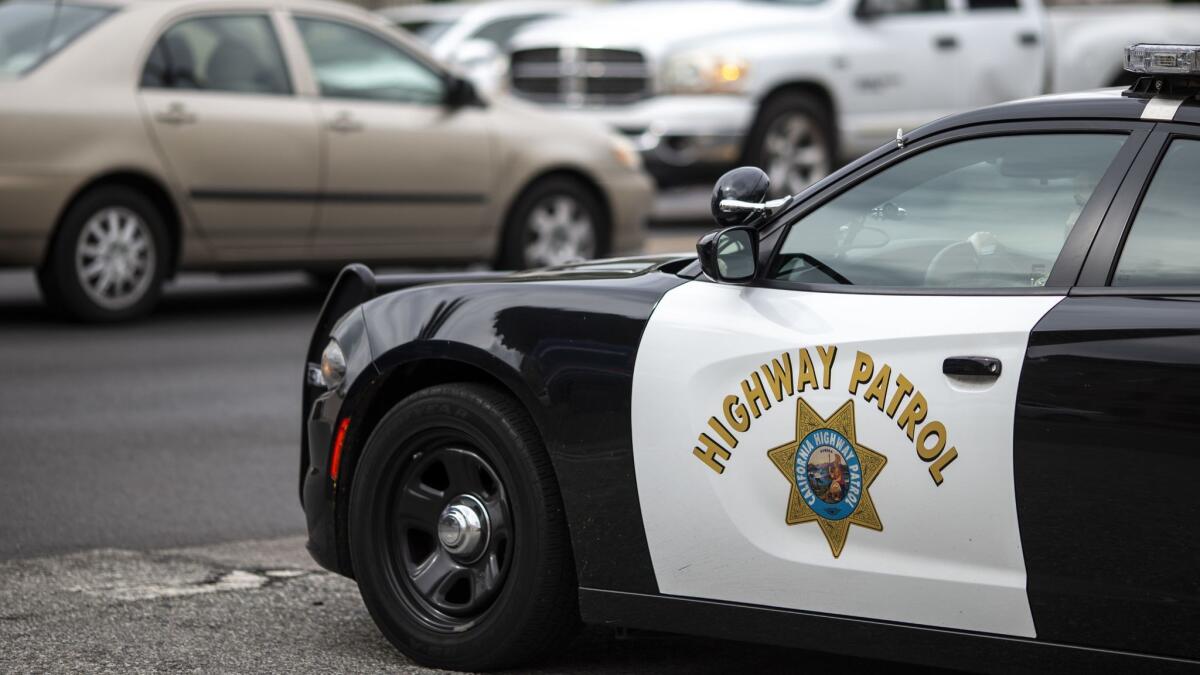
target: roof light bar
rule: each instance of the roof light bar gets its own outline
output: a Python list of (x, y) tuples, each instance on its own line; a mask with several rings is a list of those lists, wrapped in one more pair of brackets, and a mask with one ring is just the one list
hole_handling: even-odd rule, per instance
[(1140, 44), (1125, 47), (1125, 70), (1135, 73), (1149, 75), (1200, 75), (1200, 45)]

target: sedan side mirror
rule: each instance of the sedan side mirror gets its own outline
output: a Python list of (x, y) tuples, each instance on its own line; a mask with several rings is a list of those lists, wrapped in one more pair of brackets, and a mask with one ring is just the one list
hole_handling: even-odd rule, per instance
[(445, 104), (451, 108), (459, 108), (469, 106), (483, 106), (484, 104), (473, 83), (468, 79), (449, 74), (446, 81)]
[(715, 281), (736, 284), (748, 283), (755, 278), (757, 271), (759, 244), (758, 232), (753, 226), (740, 225), (711, 232), (703, 236), (697, 243), (697, 251), (702, 270), (707, 276)]

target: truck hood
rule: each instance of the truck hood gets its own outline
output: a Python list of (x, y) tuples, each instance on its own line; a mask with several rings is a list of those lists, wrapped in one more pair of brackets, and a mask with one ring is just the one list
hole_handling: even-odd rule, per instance
[(560, 18), (535, 23), (517, 34), (510, 44), (510, 49), (568, 46), (638, 49), (655, 58), (668, 51), (687, 47), (693, 42), (698, 46), (721, 37), (759, 28), (775, 32), (785, 25), (793, 25), (798, 28), (813, 27), (830, 13), (831, 2), (809, 6), (760, 1), (704, 0), (694, 1), (676, 0), (650, 1), (629, 2), (601, 7)]

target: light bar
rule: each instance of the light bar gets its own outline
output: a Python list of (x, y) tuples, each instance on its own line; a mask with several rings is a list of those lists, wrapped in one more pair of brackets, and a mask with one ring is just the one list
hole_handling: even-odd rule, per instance
[(1125, 48), (1125, 70), (1135, 73), (1150, 75), (1200, 75), (1200, 45), (1135, 44)]

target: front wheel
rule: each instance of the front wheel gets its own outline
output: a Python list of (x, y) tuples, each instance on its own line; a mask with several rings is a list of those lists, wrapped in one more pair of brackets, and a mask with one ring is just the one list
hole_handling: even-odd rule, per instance
[(53, 306), (74, 318), (86, 321), (114, 321), (135, 318), (148, 313), (158, 301), (165, 272), (166, 238), (162, 215), (150, 200), (135, 190), (121, 186), (104, 186), (86, 193), (68, 209), (51, 245), (46, 261), (38, 271), (38, 281), (45, 299)]
[(832, 172), (836, 155), (836, 140), (829, 110), (815, 96), (799, 92), (790, 92), (773, 97), (764, 106), (748, 138), (747, 147), (747, 161), (764, 170), (770, 179), (770, 197), (777, 197), (796, 194)]
[(605, 211), (594, 192), (579, 180), (566, 176), (553, 176), (538, 181), (525, 191), (517, 201), (506, 224), (499, 263), (503, 269), (520, 269), (560, 265), (594, 258), (606, 252), (608, 227)]
[(494, 669), (526, 662), (565, 642), (578, 622), (577, 589), (562, 503), (546, 451), (527, 412), (510, 395), (477, 383), (434, 386), (404, 399), (387, 414), (372, 433), (354, 473), (350, 499), (349, 534), (352, 563), (364, 602), (381, 631), (397, 648), (421, 664), (458, 670)]

